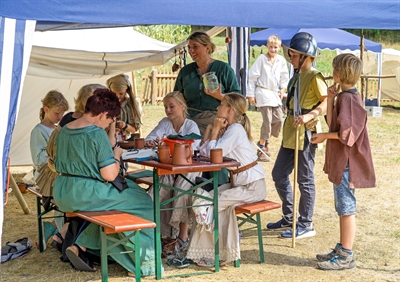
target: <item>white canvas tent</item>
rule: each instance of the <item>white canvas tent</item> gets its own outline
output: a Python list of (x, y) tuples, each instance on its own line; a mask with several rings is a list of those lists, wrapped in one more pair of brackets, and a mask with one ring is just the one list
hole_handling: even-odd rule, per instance
[(162, 42), (156, 40), (134, 31), (132, 27), (89, 29), (40, 32), (35, 32), (33, 39), (33, 46), (30, 58), (27, 74), (41, 77), (64, 78), (80, 78), (103, 77), (103, 76), (121, 72), (126, 72), (151, 66), (160, 65), (164, 63), (174, 55), (174, 45)]
[(400, 101), (400, 51), (393, 49), (383, 49), (382, 52), (383, 61), (382, 66), (382, 75), (388, 75), (395, 74), (397, 78), (387, 78), (382, 80), (382, 99), (388, 99), (393, 100)]
[[(21, 102), (16, 124), (13, 134), (10, 152), (11, 165), (28, 165), (32, 164), (29, 145), (30, 131), (39, 121), (39, 110), (41, 106), (41, 100), (49, 90), (55, 89), (64, 94), (70, 105), (69, 111), (74, 111), (74, 98), (81, 86), (91, 83), (97, 83), (105, 85), (106, 80), (113, 75), (102, 75), (103, 65), (114, 67), (116, 73), (125, 72), (130, 76), (131, 70), (163, 64), (167, 60), (174, 55), (174, 51), (168, 52), (174, 45), (155, 40), (137, 32), (131, 27), (96, 29), (40, 32), (35, 32), (33, 39), (33, 46), (26, 77), (24, 83)], [(127, 70), (123, 66), (125, 61), (130, 61), (133, 57), (137, 62)], [(110, 61), (105, 60), (110, 57), (116, 58)], [(68, 70), (65, 65), (74, 66)], [(75, 65), (78, 60), (81, 67)]]
[[(41, 100), (49, 90), (59, 90), (67, 99), (70, 106), (69, 112), (74, 110), (74, 99), (78, 91), (84, 84), (97, 83), (105, 85), (106, 80), (113, 75), (120, 73), (126, 73), (131, 79), (131, 71), (163, 64), (175, 55), (175, 49), (180, 49), (186, 46), (186, 42), (176, 45), (161, 42), (134, 31), (132, 27), (120, 27), (118, 28), (109, 28), (53, 31), (43, 32), (35, 32), (33, 39), (33, 45), (28, 68), (23, 87), (21, 101), (10, 149), (11, 165), (15, 166), (32, 164), (29, 143), (31, 129), (39, 122), (39, 110), (41, 106)], [(226, 27), (214, 27), (206, 32), (212, 37), (223, 31)]]

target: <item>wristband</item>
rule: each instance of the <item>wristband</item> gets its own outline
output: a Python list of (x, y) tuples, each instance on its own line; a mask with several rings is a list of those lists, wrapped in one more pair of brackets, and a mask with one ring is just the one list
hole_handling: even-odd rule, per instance
[(129, 124), (125, 122), (125, 126), (121, 129), (124, 131), (127, 129), (128, 125)]
[(120, 160), (119, 160), (116, 158), (114, 158), (116, 162), (118, 162), (120, 165)]

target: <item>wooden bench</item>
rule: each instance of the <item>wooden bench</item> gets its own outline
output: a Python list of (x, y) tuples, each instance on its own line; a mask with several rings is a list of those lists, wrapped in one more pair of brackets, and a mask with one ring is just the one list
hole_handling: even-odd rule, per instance
[[(140, 281), (141, 277), (140, 254), (140, 230), (150, 228), (155, 228), (156, 224), (155, 223), (130, 214), (114, 210), (107, 211), (86, 212), (82, 211), (70, 213), (66, 213), (66, 217), (79, 217), (99, 226), (101, 239), (101, 266), (102, 280), (103, 282), (108, 281), (108, 264), (107, 257), (110, 253), (110, 250), (117, 245), (123, 245), (132, 248), (135, 255), (135, 269), (136, 281)], [(121, 239), (117, 239), (107, 235), (111, 234), (120, 233), (122, 232), (132, 232), (132, 234)], [(129, 240), (129, 239), (134, 236), (134, 245)], [(114, 242), (109, 246), (107, 245), (107, 241)], [(120, 253), (126, 253), (130, 251), (124, 251)]]
[[(247, 204), (240, 205), (235, 207), (235, 211), (237, 215), (239, 229), (244, 223), (249, 223), (256, 226), (245, 229), (246, 230), (254, 228), (257, 228), (258, 240), (259, 245), (260, 263), (264, 263), (264, 253), (262, 237), (262, 230), (260, 213), (263, 212), (280, 208), (281, 204), (274, 202), (266, 200), (261, 201)], [(240, 267), (240, 261), (239, 259), (234, 262), (235, 267)], [(256, 219), (253, 217), (256, 216)]]
[(44, 252), (45, 248), (43, 237), (44, 237), (43, 231), (44, 233), (43, 226), (43, 219), (51, 218), (52, 219), (60, 217), (65, 217), (64, 215), (62, 216), (54, 216), (46, 215), (50, 212), (55, 210), (59, 212), (64, 213), (63, 212), (59, 210), (53, 199), (51, 200), (50, 204), (50, 208), (47, 210), (44, 209), (42, 203), (42, 194), (40, 194), (39, 190), (36, 189), (36, 187), (27, 187), (28, 191), (32, 193), (36, 196), (37, 215), (38, 225), (38, 247), (40, 252)]

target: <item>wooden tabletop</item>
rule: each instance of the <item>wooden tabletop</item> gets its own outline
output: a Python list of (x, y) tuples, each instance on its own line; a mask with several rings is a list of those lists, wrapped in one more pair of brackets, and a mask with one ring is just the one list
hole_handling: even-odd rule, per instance
[(209, 159), (204, 157), (200, 157), (202, 158), (192, 160), (192, 164), (178, 165), (174, 165), (170, 163), (161, 163), (155, 160), (147, 160), (138, 162), (134, 159), (127, 159), (124, 161), (156, 168), (157, 170), (157, 174), (160, 175), (177, 174), (195, 172), (203, 172), (218, 171), (223, 168), (232, 167), (237, 167), (241, 164), (235, 160), (227, 158), (224, 158), (223, 163), (218, 164), (210, 163)]

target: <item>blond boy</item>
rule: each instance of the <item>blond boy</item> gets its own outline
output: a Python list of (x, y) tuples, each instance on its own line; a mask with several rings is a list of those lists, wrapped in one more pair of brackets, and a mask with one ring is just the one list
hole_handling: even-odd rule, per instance
[(356, 227), (355, 218), (356, 207), (355, 188), (376, 187), (376, 182), (367, 128), (367, 113), (363, 106), (361, 97), (355, 86), (360, 76), (362, 68), (362, 61), (352, 54), (342, 54), (335, 57), (333, 61), (333, 74), (334, 84), (328, 88), (327, 111), (327, 122), (329, 126), (329, 132), (314, 134), (311, 140), (314, 145), (327, 140), (324, 170), (328, 175), (329, 180), (334, 184), (334, 192), (335, 208), (340, 218), (340, 242), (329, 254), (320, 254), (316, 256), (319, 261), (318, 268), (325, 270), (335, 270), (352, 269), (356, 267), (352, 248), (355, 236)]
[(246, 96), (250, 104), (257, 106), (263, 117), (263, 122), (261, 127), (260, 138), (258, 144), (258, 161), (269, 161), (270, 152), (268, 147), (270, 136), (278, 137), (281, 130), (283, 121), (282, 104), (282, 99), (287, 87), (288, 80), (288, 68), (284, 57), (278, 54), (281, 47), (281, 40), (277, 35), (273, 35), (268, 38), (267, 44), (268, 52), (259, 56), (249, 71), (249, 77)]

